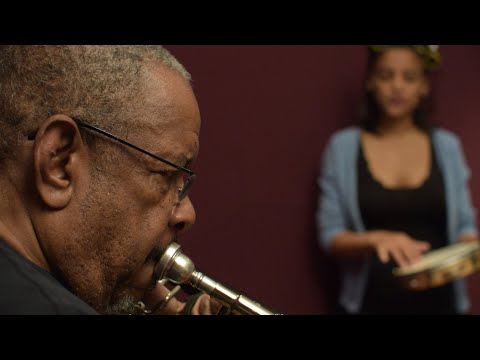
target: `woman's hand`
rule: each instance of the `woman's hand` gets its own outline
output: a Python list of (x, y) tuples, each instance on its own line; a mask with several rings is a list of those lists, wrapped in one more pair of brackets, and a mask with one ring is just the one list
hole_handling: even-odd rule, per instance
[(422, 254), (430, 249), (430, 244), (427, 242), (414, 239), (404, 233), (400, 232), (378, 230), (376, 231), (369, 231), (367, 234), (368, 238), (378, 257), (382, 263), (387, 263), (391, 258), (401, 267), (405, 267), (419, 261), (421, 258)]

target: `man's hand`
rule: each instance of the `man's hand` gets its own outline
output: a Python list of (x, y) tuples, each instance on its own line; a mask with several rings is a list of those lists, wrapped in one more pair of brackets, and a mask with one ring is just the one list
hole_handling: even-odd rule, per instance
[(210, 315), (217, 314), (221, 307), (219, 303), (212, 299), (206, 294), (200, 293), (189, 297), (186, 302), (182, 302), (175, 298), (175, 294), (180, 290), (180, 286), (176, 286), (171, 290), (165, 286), (165, 281), (162, 280), (158, 282), (154, 289), (148, 292), (145, 297), (144, 302), (147, 308), (152, 310), (152, 314), (159, 315)]

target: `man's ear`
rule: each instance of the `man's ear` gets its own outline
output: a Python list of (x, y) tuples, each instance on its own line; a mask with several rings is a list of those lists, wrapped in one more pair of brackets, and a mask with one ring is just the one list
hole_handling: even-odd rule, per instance
[(64, 115), (54, 115), (42, 124), (36, 133), (34, 149), (34, 163), (35, 181), (36, 187), (42, 200), (50, 207), (56, 209), (61, 209), (68, 205), (72, 197), (75, 187), (79, 182), (79, 178), (82, 174), (81, 165), (86, 155), (86, 150), (77, 125), (72, 119)]

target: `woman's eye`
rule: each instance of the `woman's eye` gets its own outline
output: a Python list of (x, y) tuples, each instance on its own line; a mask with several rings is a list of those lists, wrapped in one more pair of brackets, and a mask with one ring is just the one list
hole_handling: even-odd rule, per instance
[(406, 74), (405, 76), (405, 80), (409, 82), (413, 82), (417, 79), (417, 75), (415, 74)]
[(388, 73), (380, 73), (379, 76), (380, 79), (383, 80), (387, 80), (391, 78), (391, 75)]

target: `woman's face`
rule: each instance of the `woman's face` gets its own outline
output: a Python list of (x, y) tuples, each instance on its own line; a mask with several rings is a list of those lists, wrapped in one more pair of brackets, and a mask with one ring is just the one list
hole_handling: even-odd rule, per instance
[(421, 58), (411, 49), (407, 47), (393, 47), (386, 50), (379, 56), (371, 74), (367, 82), (367, 89), (372, 92), (373, 97), (378, 105), (383, 120), (395, 120), (409, 118), (413, 119), (413, 115), (422, 98), (428, 94), (429, 88), (422, 64)]

